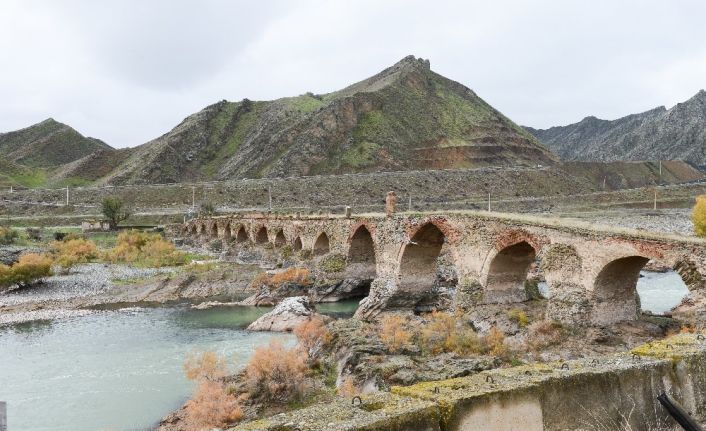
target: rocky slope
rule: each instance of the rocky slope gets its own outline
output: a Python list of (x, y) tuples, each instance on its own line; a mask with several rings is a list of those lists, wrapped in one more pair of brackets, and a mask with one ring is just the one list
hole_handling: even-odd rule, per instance
[(692, 98), (669, 109), (659, 107), (643, 113), (631, 115), (612, 121), (588, 117), (577, 123), (566, 126), (554, 127), (544, 130), (527, 127), (526, 129), (565, 160), (605, 161), (654, 160), (682, 160), (701, 166), (706, 165), (706, 92), (702, 89)]
[(29, 167), (54, 168), (81, 158), (99, 150), (112, 150), (112, 148), (102, 141), (94, 138), (85, 137), (69, 126), (50, 118), (37, 124), (15, 131), (0, 134), (0, 154), (5, 160)]
[(321, 95), (309, 94), (269, 101), (218, 102), (187, 118), (170, 132), (133, 150), (128, 158), (101, 181), (107, 183), (160, 183), (193, 180), (230, 179), (399, 170), (461, 168), (494, 165), (523, 165), (552, 164), (557, 158), (532, 136), (485, 102), (469, 89), (430, 70), (430, 62), (410, 56), (374, 76), (337, 92)]

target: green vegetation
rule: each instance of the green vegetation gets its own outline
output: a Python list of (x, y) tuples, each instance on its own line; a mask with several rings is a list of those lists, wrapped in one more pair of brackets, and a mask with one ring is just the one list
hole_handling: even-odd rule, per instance
[(51, 245), (54, 258), (54, 262), (57, 266), (61, 267), (64, 272), (68, 272), (76, 264), (89, 262), (95, 260), (99, 255), (98, 250), (95, 243), (84, 238), (68, 237), (62, 241), (56, 241)]
[(346, 260), (345, 256), (338, 254), (330, 254), (322, 259), (319, 265), (320, 269), (327, 273), (337, 273), (345, 270), (346, 266)]
[(17, 231), (11, 228), (4, 227), (0, 227), (0, 244), (7, 245), (11, 244), (16, 241), (19, 235)]
[(692, 218), (695, 234), (701, 237), (706, 237), (706, 195), (701, 195), (696, 198), (696, 203), (693, 208), (692, 213)]
[(112, 249), (105, 253), (104, 257), (107, 261), (115, 263), (127, 263), (142, 267), (154, 267), (177, 266), (189, 263), (189, 259), (185, 253), (176, 249), (173, 243), (166, 241), (158, 234), (130, 230), (121, 232), (118, 236), (116, 246)]
[(300, 113), (304, 113), (304, 114), (312, 112), (319, 108), (325, 104), (321, 99), (310, 93), (308, 93), (300, 96), (281, 99), (280, 100), (285, 102), (289, 109), (298, 111)]
[(16, 285), (22, 287), (26, 286), (40, 279), (51, 275), (52, 260), (49, 256), (37, 254), (26, 254), (21, 256), (18, 262), (11, 266), (0, 264), (0, 288), (4, 288)]
[(117, 228), (118, 224), (130, 217), (130, 212), (124, 209), (123, 208), (123, 201), (116, 197), (108, 197), (103, 200), (102, 207), (102, 215), (108, 220), (111, 229)]

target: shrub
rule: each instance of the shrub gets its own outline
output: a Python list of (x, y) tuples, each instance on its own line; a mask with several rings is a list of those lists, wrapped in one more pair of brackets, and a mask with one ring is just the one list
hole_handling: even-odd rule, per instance
[(243, 411), (237, 398), (227, 393), (222, 383), (211, 381), (200, 381), (192, 397), (185, 405), (185, 421), (187, 429), (200, 430), (204, 429), (221, 428), (239, 421), (244, 417)]
[(12, 244), (19, 236), (17, 231), (13, 229), (5, 227), (0, 227), (0, 244), (5, 245)]
[(495, 327), (492, 327), (489, 332), (484, 338), (486, 346), (488, 353), (494, 356), (503, 357), (507, 356), (508, 352), (508, 348), (505, 344), (505, 337), (504, 333)]
[(227, 374), (227, 368), (225, 358), (212, 351), (206, 351), (199, 355), (189, 355), (183, 366), (186, 377), (190, 380), (214, 380), (214, 381), (223, 377)]
[(444, 312), (433, 312), (429, 317), (429, 322), (420, 329), (419, 337), (420, 347), (425, 351), (435, 354), (443, 352), (455, 352), (461, 355), (468, 355), (474, 353), (478, 353), (482, 351), (481, 343), (475, 331), (454, 315)]
[(350, 375), (343, 380), (341, 384), (338, 388), (337, 391), (340, 396), (348, 398), (351, 398), (360, 394), (360, 388), (355, 384), (354, 380)]
[(312, 359), (316, 358), (324, 347), (331, 341), (331, 335), (321, 317), (315, 317), (306, 321), (295, 327), (293, 333), (297, 337), (299, 344), (307, 353), (309, 358)]
[(529, 323), (529, 319), (526, 313), (522, 309), (518, 308), (512, 308), (507, 313), (508, 318), (522, 328), (526, 327)]
[(286, 349), (279, 341), (273, 341), (267, 346), (257, 347), (245, 370), (245, 383), (251, 396), (259, 398), (263, 401), (285, 403), (303, 398), (307, 388), (307, 378), (306, 353), (302, 350), (295, 347)]
[(52, 275), (51, 268), (53, 262), (51, 258), (45, 255), (35, 254), (27, 254), (20, 257), (19, 261), (12, 266), (0, 265), (0, 287), (6, 287), (14, 285), (25, 286), (37, 280)]
[(81, 238), (62, 241), (54, 241), (51, 245), (55, 258), (55, 263), (65, 270), (68, 270), (76, 264), (88, 262), (98, 257), (98, 251), (94, 242)]
[(329, 273), (335, 273), (343, 271), (346, 267), (346, 260), (345, 256), (338, 254), (334, 254), (327, 256), (321, 260), (319, 266), (324, 272)]
[(696, 235), (702, 237), (706, 236), (706, 195), (701, 195), (696, 198), (696, 202), (691, 215)]
[(228, 393), (221, 379), (227, 374), (226, 359), (213, 352), (205, 352), (200, 355), (190, 355), (184, 364), (184, 369), (186, 377), (197, 382), (197, 386), (192, 398), (185, 404), (185, 424), (187, 428), (197, 430), (216, 427), (222, 427), (241, 420), (244, 416), (238, 399)]
[(405, 328), (406, 319), (399, 315), (388, 315), (382, 318), (380, 326), (379, 336), (384, 345), (393, 353), (399, 352), (403, 347), (409, 343), (412, 337), (411, 332), (407, 331)]
[(189, 259), (185, 253), (177, 250), (173, 243), (164, 240), (159, 234), (153, 233), (149, 233), (132, 230), (121, 232), (118, 236), (116, 246), (105, 254), (105, 259), (111, 262), (130, 263), (142, 266), (153, 267), (173, 266), (187, 264)]
[(35, 241), (41, 241), (41, 229), (37, 228), (27, 228), (25, 231), (29, 239)]
[(564, 334), (561, 324), (552, 321), (542, 320), (533, 323), (528, 327), (527, 344), (530, 349), (537, 351), (545, 348), (549, 346), (557, 344), (561, 342)]
[(307, 286), (311, 284), (310, 273), (307, 268), (296, 268), (292, 267), (274, 274), (270, 275), (266, 273), (261, 273), (255, 276), (251, 284), (254, 287), (266, 286), (272, 288), (276, 288), (288, 283), (293, 283), (298, 285)]

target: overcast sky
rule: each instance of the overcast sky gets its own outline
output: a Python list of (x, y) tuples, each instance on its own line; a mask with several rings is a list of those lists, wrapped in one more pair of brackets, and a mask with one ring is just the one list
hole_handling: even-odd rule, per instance
[(0, 0), (0, 132), (18, 129), (50, 117), (73, 126), (85, 135), (97, 137), (116, 147), (137, 146), (168, 131), (188, 115), (218, 100), (265, 99), (336, 90), (379, 71), (410, 54), (430, 60), (432, 69), (467, 86), (517, 123), (541, 128), (575, 122), (589, 115), (610, 119), (664, 105), (671, 106), (689, 98), (706, 86), (706, 2), (698, 0), (625, 1), (605, 0), (503, 1), (379, 0), (333, 1), (99, 0)]

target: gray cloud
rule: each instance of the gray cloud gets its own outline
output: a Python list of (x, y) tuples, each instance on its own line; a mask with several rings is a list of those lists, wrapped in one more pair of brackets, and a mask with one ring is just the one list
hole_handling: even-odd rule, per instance
[(504, 1), (492, 2), (395, 0), (252, 2), (155, 0), (151, 1), (5, 0), (0, 5), (0, 131), (19, 128), (51, 116), (118, 147), (138, 145), (166, 132), (186, 116), (217, 100), (263, 99), (334, 90), (371, 75), (410, 53), (430, 59), (433, 69), (474, 89), (478, 94), (518, 123), (543, 127), (574, 122), (588, 115), (611, 118), (685, 100), (706, 85), (706, 29), (700, 21), (706, 12), (706, 4), (697, 0), (659, 1)]

